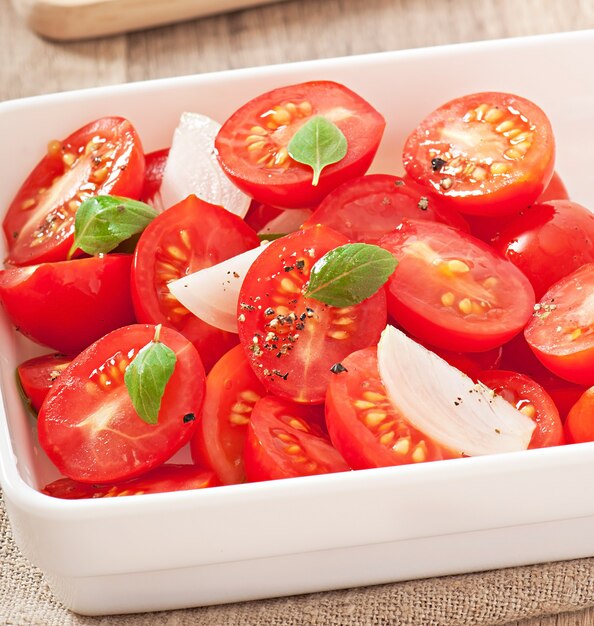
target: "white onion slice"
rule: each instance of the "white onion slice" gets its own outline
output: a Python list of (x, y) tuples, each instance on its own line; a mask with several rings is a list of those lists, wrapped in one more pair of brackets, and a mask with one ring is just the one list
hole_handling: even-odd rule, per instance
[(383, 332), (378, 347), (378, 360), (380, 375), (389, 397), (395, 408), (417, 429), (442, 446), (456, 452), (471, 456), (522, 450), (528, 447), (535, 425), (530, 418), (518, 411), (515, 407), (481, 383), (477, 384), (466, 375), (392, 326), (387, 326)]
[(244, 278), (251, 265), (264, 249), (266, 245), (262, 245), (210, 267), (195, 272), (168, 284), (169, 290), (179, 301), (183, 305), (195, 315), (209, 324), (225, 331), (238, 333), (237, 309), (240, 289)]
[(160, 192), (162, 204), (169, 207), (185, 199), (188, 195), (193, 194), (210, 203), (221, 206), (242, 218), (247, 214), (251, 199), (234, 185), (225, 175), (216, 158), (214, 141), (221, 125), (207, 116), (187, 112), (182, 114), (179, 124), (175, 131), (164, 174)]
[(309, 209), (286, 209), (280, 214), (268, 222), (259, 232), (259, 234), (287, 234), (298, 230), (304, 222), (308, 220), (313, 213), (313, 211)]

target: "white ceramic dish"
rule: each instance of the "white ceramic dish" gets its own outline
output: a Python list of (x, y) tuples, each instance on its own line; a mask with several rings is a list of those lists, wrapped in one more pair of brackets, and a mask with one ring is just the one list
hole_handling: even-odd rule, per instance
[[(33, 421), (24, 413), (14, 383), (14, 367), (32, 351), (4, 319), (0, 329), (0, 373), (4, 403), (0, 417), (0, 478), (15, 537), (25, 555), (43, 570), (58, 599), (77, 612), (96, 614), (157, 610), (276, 596), (594, 555), (594, 443), (503, 455), (206, 490), (91, 501), (61, 501), (40, 494), (35, 488), (54, 478), (55, 472), (36, 444)], [(324, 78), (343, 82), (373, 103), (388, 119), (387, 133), (373, 169), (397, 172), (403, 138), (425, 113), (451, 97), (478, 90), (514, 91), (538, 102), (550, 115), (558, 139), (558, 169), (576, 200), (594, 207), (590, 151), (594, 141), (594, 76), (584, 65), (594, 49), (594, 31), (578, 33), (408, 51), (197, 76), (40, 97), (0, 105), (0, 127), (3, 179), (0, 189), (0, 206), (6, 206), (18, 185), (45, 148), (48, 138), (60, 137), (93, 118), (109, 114), (125, 115), (135, 123), (148, 150), (166, 146), (182, 110), (195, 110), (221, 119), (248, 98), (280, 84)]]

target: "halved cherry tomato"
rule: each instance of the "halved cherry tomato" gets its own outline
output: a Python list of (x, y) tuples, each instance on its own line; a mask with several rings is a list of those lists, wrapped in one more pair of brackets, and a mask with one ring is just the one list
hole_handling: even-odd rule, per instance
[(551, 285), (585, 264), (594, 262), (594, 214), (579, 204), (566, 200), (558, 200), (542, 204), (537, 204), (527, 209), (514, 219), (493, 238), (492, 244), (495, 249), (505, 256), (525, 274), (533, 286), (538, 300)]
[(174, 330), (163, 327), (160, 332), (160, 341), (176, 353), (175, 369), (165, 388), (156, 425), (144, 422), (135, 411), (124, 381), (124, 371), (140, 350), (154, 339), (155, 327), (150, 325), (133, 325), (113, 331), (81, 353), (60, 376), (50, 391), (39, 412), (38, 433), (41, 446), (61, 473), (74, 480), (90, 483), (109, 483), (133, 478), (162, 464), (184, 445), (193, 434), (202, 405), (205, 386), (205, 374), (198, 352), (187, 339)]
[(237, 343), (237, 336), (214, 327), (201, 320), (187, 310), (169, 291), (167, 284), (188, 274), (213, 265), (257, 246), (259, 241), (255, 233), (241, 219), (222, 208), (205, 202), (193, 195), (165, 211), (152, 221), (142, 234), (135, 252), (132, 273), (132, 296), (138, 321), (157, 324), (162, 323), (178, 330), (196, 346), (207, 370), (226, 352)]
[(239, 337), (253, 369), (269, 392), (298, 402), (321, 403), (324, 398), (327, 384), (332, 375), (330, 368), (354, 350), (376, 344), (385, 325), (387, 317), (384, 288), (358, 305), (336, 308), (304, 296), (302, 290), (316, 261), (330, 250), (347, 243), (346, 237), (324, 226), (316, 226), (292, 234), (272, 242), (258, 257), (247, 273), (240, 292), (238, 313), (239, 319)]
[(242, 347), (238, 345), (225, 354), (215, 365), (207, 376), (205, 400), (199, 424), (191, 443), (192, 457), (195, 463), (212, 469), (222, 484), (237, 484), (245, 481), (245, 472), (243, 464), (243, 451), (251, 414), (254, 405), (266, 392), (248, 363)]
[(67, 354), (76, 354), (111, 330), (135, 321), (130, 292), (129, 278), (132, 256), (115, 254), (4, 270), (0, 271), (0, 300), (11, 320), (24, 335), (37, 342)]
[(565, 426), (565, 430), (568, 442), (575, 443), (594, 441), (594, 387), (589, 387), (580, 397), (570, 411), (567, 418)]
[(193, 465), (187, 465), (165, 464), (137, 478), (116, 484), (107, 485), (91, 484), (78, 482), (68, 478), (59, 479), (45, 486), (41, 492), (53, 497), (65, 499), (100, 498), (126, 496), (201, 489), (219, 485), (213, 472)]
[(594, 385), (594, 262), (584, 266), (557, 282), (548, 290), (535, 307), (534, 316), (525, 330), (525, 338), (536, 356), (545, 366), (555, 374), (574, 383), (589, 386)]
[(501, 361), (503, 350), (501, 346), (482, 352), (454, 352), (426, 345), (427, 348), (433, 351), (450, 364), (475, 380), (478, 373), (486, 370), (497, 369)]
[[(369, 167), (378, 148), (386, 121), (368, 102), (342, 85), (327, 81), (314, 81), (280, 88), (256, 97), (236, 111), (223, 125), (216, 138), (215, 145), (220, 163), (229, 178), (243, 191), (262, 203), (280, 207), (301, 208), (314, 206), (333, 189), (346, 180), (364, 174)], [(287, 148), (294, 134), (314, 116), (323, 116), (335, 124), (346, 137), (348, 148), (346, 156), (338, 162), (323, 169), (317, 186), (312, 185), (312, 168), (295, 161), (289, 156)]]
[(439, 198), (411, 180), (389, 175), (376, 174), (363, 176), (346, 182), (326, 196), (304, 227), (322, 224), (330, 227), (342, 233), (352, 241), (363, 242), (375, 244), (384, 235), (398, 226), (405, 217), (445, 223), (461, 230), (468, 231), (468, 226), (463, 218), (457, 213), (441, 206)]
[(520, 332), (533, 313), (534, 295), (530, 283), (514, 265), (497, 254), (487, 245), (479, 240), (445, 225), (432, 222), (406, 220), (395, 231), (380, 240), (379, 245), (392, 252), (400, 263), (388, 283), (388, 307), (391, 315), (409, 332), (423, 341), (444, 349), (453, 351), (476, 352), (489, 350), (502, 344)]
[(501, 370), (488, 370), (478, 374), (477, 378), (483, 383), (513, 405), (520, 411), (534, 420), (536, 426), (528, 447), (530, 449), (560, 445), (564, 443), (563, 426), (557, 409), (552, 399), (543, 387), (526, 375), (511, 371)]
[(140, 198), (141, 201), (149, 203), (154, 199), (156, 195), (160, 190), (167, 161), (169, 154), (169, 148), (158, 150), (145, 155), (145, 162), (146, 166), (143, 186)]
[(35, 411), (39, 411), (44, 400), (55, 381), (72, 360), (72, 357), (61, 354), (49, 354), (30, 359), (20, 364), (17, 368), (17, 373), (24, 393)]
[(416, 181), (432, 189), (451, 207), (463, 213), (485, 216), (511, 214), (530, 205), (543, 193), (553, 175), (555, 146), (551, 125), (545, 113), (529, 100), (511, 94), (486, 92), (464, 96), (444, 104), (424, 119), (406, 141), (403, 158), (406, 171)]
[(8, 263), (19, 265), (65, 260), (73, 240), (75, 214), (82, 201), (91, 196), (107, 194), (138, 198), (142, 189), (145, 167), (143, 150), (137, 133), (129, 121), (118, 117), (101, 118), (81, 128), (62, 141), (54, 140), (49, 143), (47, 154), (32, 171), (17, 193), (2, 223), (8, 244)]
[(262, 204), (252, 200), (249, 210), (244, 219), (247, 225), (251, 227), (255, 232), (259, 232), (269, 222), (280, 215), (284, 210), (268, 205)]
[(569, 200), (569, 193), (564, 183), (558, 173), (554, 171), (553, 175), (548, 185), (542, 194), (538, 197), (537, 202), (539, 204), (543, 204), (555, 200)]
[(252, 482), (347, 471), (350, 469), (338, 451), (331, 445), (330, 441), (317, 424), (320, 411), (318, 407), (300, 405), (272, 396), (267, 396), (257, 402), (252, 412), (244, 452), (244, 463), (248, 480)]
[(329, 383), (326, 401), (326, 422), (332, 442), (353, 469), (359, 469), (397, 465), (437, 460), (452, 456), (422, 433), (412, 427), (406, 419), (394, 410), (379, 376), (376, 347), (355, 351), (341, 362), (347, 370), (333, 376)]

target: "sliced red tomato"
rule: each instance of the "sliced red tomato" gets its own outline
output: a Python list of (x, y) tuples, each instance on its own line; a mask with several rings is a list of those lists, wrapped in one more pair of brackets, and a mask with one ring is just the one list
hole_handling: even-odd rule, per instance
[(526, 375), (511, 371), (501, 370), (488, 370), (478, 374), (477, 378), (483, 383), (513, 405), (521, 412), (534, 420), (536, 426), (529, 444), (530, 449), (560, 445), (564, 443), (563, 426), (555, 403), (545, 390), (535, 381)]
[(45, 486), (41, 492), (53, 497), (65, 499), (78, 499), (115, 497), (200, 489), (217, 486), (218, 482), (214, 473), (196, 466), (188, 465), (165, 464), (137, 478), (122, 482), (117, 484), (105, 485), (82, 483), (68, 478), (61, 478)]
[(259, 245), (258, 237), (241, 219), (222, 208), (205, 202), (194, 196), (189, 196), (186, 200), (166, 210), (151, 222), (141, 236), (135, 251), (132, 273), (132, 295), (138, 322), (161, 323), (176, 329), (195, 344), (208, 371), (221, 356), (237, 343), (237, 336), (214, 327), (201, 320), (191, 313), (169, 292), (168, 283), (185, 275), (216, 264)]
[(256, 232), (258, 232), (272, 220), (282, 214), (284, 210), (268, 205), (262, 204), (253, 200), (248, 212), (244, 219), (245, 222)]
[(594, 387), (589, 387), (580, 397), (569, 412), (565, 426), (565, 430), (567, 437), (568, 443), (579, 443), (583, 442), (594, 441)]
[(160, 190), (167, 161), (169, 154), (169, 148), (158, 150), (145, 155), (145, 176), (142, 191), (139, 198), (144, 202), (150, 203), (155, 197)]
[(392, 252), (400, 263), (388, 283), (388, 306), (390, 314), (412, 335), (440, 348), (453, 351), (478, 352), (489, 350), (501, 345), (520, 332), (530, 318), (534, 304), (534, 293), (529, 281), (513, 264), (499, 256), (487, 245), (479, 240), (445, 225), (429, 222), (406, 220), (395, 231), (380, 240), (379, 245)]
[(111, 330), (135, 321), (130, 292), (129, 278), (132, 256), (115, 254), (4, 270), (0, 271), (0, 299), (6, 312), (19, 331), (34, 341), (66, 354), (76, 354)]
[(403, 156), (405, 170), (415, 180), (433, 190), (451, 207), (463, 213), (482, 216), (511, 214), (532, 204), (543, 193), (553, 174), (555, 151), (553, 132), (546, 114), (532, 102), (514, 95), (494, 92), (486, 92), (467, 95), (444, 104), (424, 119), (406, 141)]
[(139, 417), (132, 404), (124, 379), (125, 370), (141, 349), (153, 340), (156, 328), (151, 325), (132, 325), (113, 331), (78, 355), (56, 381), (41, 408), (38, 420), (38, 433), (41, 446), (61, 473), (74, 480), (90, 483), (116, 482), (136, 477), (162, 464), (183, 446), (193, 434), (202, 407), (205, 385), (205, 372), (198, 353), (190, 342), (176, 331), (163, 327), (160, 332), (160, 341), (176, 353), (176, 364), (161, 401), (157, 424), (148, 424)]
[(217, 362), (208, 375), (206, 381), (206, 394), (200, 422), (191, 443), (192, 457), (195, 463), (212, 469), (222, 484), (237, 484), (245, 481), (245, 472), (243, 462), (243, 451), (251, 414), (255, 404), (266, 392), (247, 361), (242, 347), (238, 345), (232, 349)]
[(329, 434), (334, 445), (353, 469), (360, 469), (389, 466), (438, 460), (451, 457), (449, 453), (410, 425), (408, 421), (392, 407), (379, 374), (376, 347), (355, 351), (341, 362), (346, 370), (333, 376), (329, 383), (326, 401), (326, 420)]
[(61, 354), (49, 354), (30, 359), (20, 364), (17, 368), (17, 373), (21, 386), (26, 397), (35, 411), (39, 410), (46, 396), (56, 380), (71, 361), (72, 357)]
[(558, 200), (543, 204), (537, 204), (527, 209), (514, 219), (493, 238), (492, 246), (505, 256), (525, 274), (533, 286), (537, 299), (541, 297), (551, 285), (585, 264), (594, 262), (594, 214), (579, 204), (566, 200)]
[(411, 180), (389, 175), (376, 174), (363, 176), (346, 182), (329, 194), (321, 203), (304, 227), (322, 224), (330, 227), (342, 233), (352, 241), (376, 244), (381, 237), (394, 229), (401, 223), (403, 218), (414, 218), (445, 223), (461, 230), (468, 231), (468, 227), (465, 221), (459, 214), (441, 206), (439, 198)]
[(303, 290), (315, 262), (330, 250), (347, 243), (346, 237), (324, 226), (317, 226), (295, 233), (273, 242), (260, 254), (247, 273), (240, 292), (238, 313), (239, 319), (239, 336), (250, 363), (256, 374), (270, 393), (299, 402), (312, 403), (323, 403), (327, 384), (332, 375), (330, 368), (354, 350), (376, 344), (387, 320), (384, 288), (358, 305), (336, 308), (303, 296)]
[(565, 379), (578, 384), (590, 386), (594, 385), (594, 263), (589, 263), (554, 284), (545, 294), (536, 306), (532, 319), (525, 330), (525, 338), (537, 358), (553, 373)]
[(554, 200), (569, 200), (569, 194), (565, 185), (558, 173), (555, 171), (548, 185), (537, 201), (538, 204), (542, 204)]
[(32, 171), (17, 193), (2, 223), (8, 244), (8, 263), (19, 265), (65, 260), (73, 240), (75, 215), (78, 207), (86, 198), (97, 195), (110, 194), (137, 199), (141, 193), (145, 170), (144, 155), (138, 135), (129, 121), (117, 117), (101, 118), (81, 128), (62, 141), (54, 140), (49, 143), (47, 154)]
[[(215, 144), (219, 161), (227, 175), (238, 187), (258, 201), (278, 207), (301, 208), (314, 206), (331, 191), (347, 179), (364, 174), (369, 167), (378, 148), (385, 126), (385, 120), (369, 103), (342, 85), (327, 81), (314, 81), (280, 88), (256, 97), (235, 112), (223, 125), (217, 136)], [(334, 123), (347, 138), (348, 152), (342, 160), (323, 169), (317, 186), (312, 185), (313, 173), (311, 168), (292, 159), (287, 149), (293, 135), (314, 116), (322, 116)]]
[(320, 409), (316, 407), (300, 405), (276, 397), (268, 396), (257, 402), (252, 412), (244, 452), (244, 463), (248, 480), (252, 482), (347, 471), (351, 469), (318, 425)]

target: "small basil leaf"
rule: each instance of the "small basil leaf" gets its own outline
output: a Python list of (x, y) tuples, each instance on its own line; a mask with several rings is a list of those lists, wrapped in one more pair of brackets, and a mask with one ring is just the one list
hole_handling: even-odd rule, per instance
[(287, 235), (289, 233), (260, 233), (259, 232), (258, 237), (261, 242), (264, 241), (273, 241), (281, 238)]
[(361, 243), (355, 243), (341, 246), (330, 251), (318, 260), (312, 268), (308, 287), (305, 295), (335, 307), (343, 307), (357, 304), (374, 295), (391, 276), (397, 265), (397, 261), (391, 253), (378, 246)]
[(157, 326), (154, 339), (141, 349), (125, 370), (124, 380), (134, 408), (141, 419), (151, 425), (157, 424), (162, 398), (167, 384), (174, 371), (176, 360), (176, 356), (174, 351), (159, 341), (160, 326)]
[(112, 251), (121, 243), (136, 234), (142, 232), (145, 228), (157, 215), (157, 211), (145, 203), (120, 197), (106, 195), (89, 198), (82, 203), (76, 212), (74, 241), (69, 254), (69, 258), (79, 248), (88, 254), (95, 255)]
[(312, 186), (317, 186), (321, 172), (324, 167), (338, 162), (344, 158), (347, 152), (347, 140), (341, 130), (333, 123), (322, 116), (315, 116), (303, 125), (294, 135), (288, 145), (288, 153), (295, 161), (310, 166), (313, 170)]

